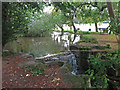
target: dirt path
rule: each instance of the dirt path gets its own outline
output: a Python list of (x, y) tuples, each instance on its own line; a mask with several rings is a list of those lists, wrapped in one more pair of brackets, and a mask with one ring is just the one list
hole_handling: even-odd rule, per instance
[[(117, 49), (118, 49), (118, 43), (116, 37), (116, 35), (109, 34), (111, 35), (107, 34), (90, 34), (90, 36), (95, 36), (99, 42), (99, 43), (104, 44), (110, 44), (110, 45), (112, 49), (112, 50)], [(89, 35), (88, 34), (88, 36), (89, 36)]]
[(61, 67), (57, 65), (53, 66), (50, 66), (46, 67), (45, 75), (40, 75), (36, 76), (32, 75), (33, 74), (29, 71), (26, 71), (18, 67), (17, 66), (19, 62), (28, 61), (28, 60), (32, 60), (32, 58), (24, 58), (20, 55), (10, 55), (12, 56), (7, 56), (3, 57), (2, 66), (2, 84), (3, 88), (68, 88), (72, 87), (70, 86), (65, 85), (61, 72), (57, 70), (57, 68)]

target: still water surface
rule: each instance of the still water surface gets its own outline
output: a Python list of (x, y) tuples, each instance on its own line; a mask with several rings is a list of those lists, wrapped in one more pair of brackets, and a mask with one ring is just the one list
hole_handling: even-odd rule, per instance
[(68, 50), (69, 50), (69, 45), (74, 43), (80, 40), (80, 36), (78, 34), (74, 42), (72, 42), (74, 37), (74, 34), (71, 34), (67, 32), (66, 31), (62, 37), (60, 32), (53, 32), (51, 35), (51, 37), (21, 37), (17, 39), (19, 40), (7, 43), (4, 49), (7, 50), (12, 50), (16, 52), (32, 53), (36, 56), (44, 56), (49, 54), (58, 53), (61, 51)]

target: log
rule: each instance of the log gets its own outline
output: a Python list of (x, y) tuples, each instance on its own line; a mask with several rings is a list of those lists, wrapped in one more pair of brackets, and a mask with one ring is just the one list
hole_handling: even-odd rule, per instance
[(70, 51), (66, 51), (68, 52), (64, 52), (53, 54), (48, 55), (41, 57), (35, 57), (35, 61), (36, 60), (48, 59), (52, 57), (54, 57), (62, 55), (67, 55), (71, 53)]

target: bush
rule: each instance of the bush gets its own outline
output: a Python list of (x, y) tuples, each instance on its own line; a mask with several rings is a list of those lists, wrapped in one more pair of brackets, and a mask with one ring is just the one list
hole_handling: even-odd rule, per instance
[(54, 22), (52, 14), (47, 14), (43, 13), (41, 16), (41, 14), (39, 15), (38, 13), (36, 17), (38, 18), (31, 18), (31, 23), (28, 24), (28, 32), (26, 36), (49, 36), (50, 34), (51, 29), (55, 28), (55, 22)]
[[(108, 68), (110, 68), (114, 71), (116, 71), (120, 69), (120, 59), (118, 57), (118, 51), (114, 51), (114, 52), (103, 53), (99, 53), (95, 56), (91, 55), (89, 58), (89, 62), (91, 67), (89, 68), (91, 69), (87, 70), (87, 72), (90, 76), (92, 81), (93, 81), (93, 87), (102, 88), (106, 88), (108, 85), (109, 78), (108, 77)], [(111, 72), (112, 74), (112, 71)]]

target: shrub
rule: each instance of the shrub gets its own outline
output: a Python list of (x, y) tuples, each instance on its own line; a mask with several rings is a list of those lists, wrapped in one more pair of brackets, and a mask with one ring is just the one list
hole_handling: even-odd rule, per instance
[(55, 28), (55, 22), (54, 22), (52, 14), (47, 14), (43, 13), (43, 14), (38, 15), (40, 14), (36, 14), (39, 16), (35, 16), (38, 18), (31, 18), (31, 22), (29, 23), (28, 24), (28, 34), (25, 36), (46, 36), (50, 35), (50, 31), (54, 28)]
[[(88, 71), (87, 69), (87, 73), (90, 75), (92, 82), (93, 80), (93, 87), (102, 88), (106, 88), (108, 85), (109, 77), (108, 79), (108, 74), (107, 72), (108, 68), (112, 68), (113, 71), (116, 71), (120, 69), (120, 59), (118, 57), (118, 52), (116, 51), (112, 52), (104, 53), (99, 53), (95, 56), (91, 55), (89, 58), (89, 62), (91, 67)], [(112, 71), (111, 72), (112, 74)]]

